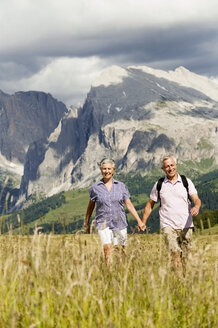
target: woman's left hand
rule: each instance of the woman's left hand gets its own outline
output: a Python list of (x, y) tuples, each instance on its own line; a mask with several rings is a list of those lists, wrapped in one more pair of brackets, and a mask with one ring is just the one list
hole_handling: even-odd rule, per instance
[(85, 223), (84, 226), (84, 230), (88, 233), (90, 233), (90, 225)]

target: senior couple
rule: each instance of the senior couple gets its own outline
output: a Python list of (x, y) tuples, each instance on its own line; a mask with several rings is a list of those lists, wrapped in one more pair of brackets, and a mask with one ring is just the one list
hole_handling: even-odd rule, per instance
[[(191, 180), (179, 175), (177, 172), (176, 160), (170, 154), (162, 159), (162, 168), (165, 174), (164, 179), (160, 180), (155, 183), (150, 195), (150, 198), (145, 207), (142, 220), (140, 218), (131, 201), (129, 192), (125, 184), (112, 178), (115, 172), (115, 162), (109, 158), (104, 158), (100, 164), (102, 179), (90, 187), (90, 200), (88, 206), (84, 225), (87, 232), (90, 233), (90, 219), (96, 204), (96, 211), (95, 222), (101, 241), (103, 245), (106, 262), (109, 265), (113, 248), (113, 246), (120, 245), (124, 247), (127, 243), (127, 226), (128, 224), (125, 212), (124, 204), (130, 213), (136, 220), (140, 231), (146, 230), (146, 222), (153, 209), (155, 203), (160, 200), (161, 205), (159, 210), (160, 220), (160, 227), (165, 237), (166, 243), (172, 256), (173, 264), (178, 270), (181, 276), (184, 274), (184, 267), (182, 254), (189, 249), (191, 241), (193, 226), (192, 216), (196, 216), (199, 212), (201, 203), (196, 190)], [(189, 197), (193, 200), (194, 205), (191, 209)], [(186, 186), (185, 183), (183, 177), (186, 181)]]

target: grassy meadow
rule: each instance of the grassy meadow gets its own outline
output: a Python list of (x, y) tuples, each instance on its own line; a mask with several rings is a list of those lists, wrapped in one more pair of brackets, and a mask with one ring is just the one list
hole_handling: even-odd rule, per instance
[(172, 269), (162, 236), (157, 234), (150, 235), (144, 234), (129, 235), (125, 259), (117, 250), (114, 255), (114, 259), (110, 272), (106, 267), (99, 238), (96, 234), (51, 235), (37, 234), (30, 236), (0, 235), (0, 327), (58, 327), (102, 327), (108, 328), (149, 327), (174, 328), (188, 327), (193, 328), (218, 327), (217, 289), (218, 271), (218, 235), (195, 235), (193, 239), (193, 247), (185, 278), (182, 282)]

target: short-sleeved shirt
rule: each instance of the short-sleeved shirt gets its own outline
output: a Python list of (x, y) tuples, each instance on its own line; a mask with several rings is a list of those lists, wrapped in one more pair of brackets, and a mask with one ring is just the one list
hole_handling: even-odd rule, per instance
[[(159, 210), (160, 222), (160, 228), (163, 228), (167, 226), (170, 226), (175, 229), (181, 229), (193, 227), (193, 223), (192, 216), (190, 213), (190, 203), (188, 199), (187, 191), (183, 184), (182, 180), (180, 175), (178, 174), (177, 180), (172, 183), (166, 176), (163, 182), (160, 192), (161, 206)], [(188, 184), (189, 195), (197, 194), (197, 190), (191, 180), (187, 178)], [(151, 192), (150, 197), (156, 203), (158, 200), (157, 182), (156, 182)]]
[(121, 230), (127, 227), (128, 224), (124, 208), (124, 202), (130, 197), (128, 189), (125, 184), (114, 179), (112, 185), (110, 192), (107, 189), (102, 179), (90, 187), (90, 199), (96, 203), (96, 210), (95, 223), (97, 228), (101, 230), (107, 227), (113, 230)]

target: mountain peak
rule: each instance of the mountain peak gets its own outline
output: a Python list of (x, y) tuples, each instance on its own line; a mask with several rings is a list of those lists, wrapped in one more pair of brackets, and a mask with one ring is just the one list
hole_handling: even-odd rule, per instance
[(218, 101), (218, 86), (216, 82), (209, 78), (208, 77), (197, 74), (190, 71), (186, 68), (182, 66), (180, 66), (174, 70), (165, 71), (163, 70), (156, 69), (146, 66), (129, 66), (128, 69), (131, 69), (140, 70), (148, 74), (152, 74), (158, 78), (163, 78), (173, 82), (175, 82), (183, 86), (195, 89), (205, 94), (212, 99), (216, 101)]
[(99, 76), (92, 84), (93, 87), (97, 87), (101, 85), (106, 86), (108, 86), (112, 84), (117, 84), (122, 83), (123, 79), (123, 78), (128, 76), (128, 74), (127, 70), (119, 66), (115, 65), (113, 65), (103, 70)]

